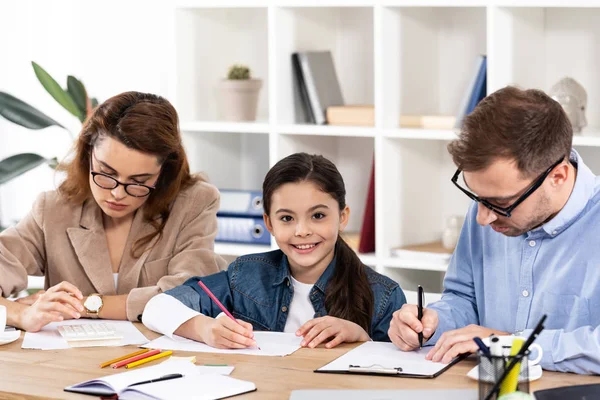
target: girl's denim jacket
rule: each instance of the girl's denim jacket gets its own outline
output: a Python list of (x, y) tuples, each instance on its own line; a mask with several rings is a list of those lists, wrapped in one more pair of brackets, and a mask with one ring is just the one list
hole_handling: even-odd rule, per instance
[[(241, 256), (231, 263), (227, 271), (223, 271), (209, 276), (191, 278), (181, 285), (165, 292), (177, 299), (187, 306), (207, 316), (216, 317), (221, 311), (197, 283), (200, 279), (236, 318), (249, 322), (253, 325), (254, 330), (283, 332), (293, 294), (293, 289), (287, 258), (280, 249), (270, 252)], [(374, 298), (374, 311), (369, 334), (374, 341), (389, 341), (388, 330), (392, 314), (406, 302), (405, 295), (397, 283), (367, 267), (366, 272)], [(310, 299), (315, 311), (315, 318), (327, 315), (325, 304), (325, 292), (327, 284), (335, 269), (335, 257), (310, 291)]]

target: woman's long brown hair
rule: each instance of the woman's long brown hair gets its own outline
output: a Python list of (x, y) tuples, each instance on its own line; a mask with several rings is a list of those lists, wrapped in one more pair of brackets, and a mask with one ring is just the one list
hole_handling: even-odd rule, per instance
[[(374, 297), (366, 273), (366, 267), (360, 260), (356, 254), (338, 234), (335, 250), (336, 263), (334, 273), (327, 285), (325, 296), (325, 305), (329, 315), (351, 321), (359, 325), (371, 335), (371, 322), (374, 311)], [(340, 212), (346, 207), (345, 198), (346, 192), (343, 178), (334, 164), (323, 156), (304, 153), (295, 153), (277, 162), (268, 172), (263, 183), (263, 202), (264, 212), (269, 216), (271, 205), (271, 197), (278, 188), (287, 183), (296, 183), (305, 181), (313, 183), (324, 192), (329, 194), (338, 202)]]
[(156, 183), (156, 187), (143, 206), (144, 220), (154, 227), (156, 231), (137, 240), (130, 252), (135, 258), (139, 257), (146, 247), (156, 236), (160, 239), (169, 214), (169, 207), (180, 191), (192, 185), (199, 178), (191, 175), (188, 161), (182, 143), (177, 112), (167, 100), (159, 96), (132, 91), (123, 93), (110, 98), (96, 108), (83, 127), (74, 148), (74, 157), (70, 163), (61, 165), (58, 169), (66, 171), (66, 179), (59, 187), (59, 193), (70, 201), (80, 205), (87, 200), (93, 201), (89, 180), (91, 151), (98, 141), (106, 137), (110, 137), (122, 143), (129, 148), (155, 156), (162, 165), (160, 175)]

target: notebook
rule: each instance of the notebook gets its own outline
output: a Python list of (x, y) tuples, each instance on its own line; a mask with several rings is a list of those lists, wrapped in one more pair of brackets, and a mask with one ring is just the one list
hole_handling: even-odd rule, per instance
[(567, 386), (550, 389), (540, 390), (533, 392), (533, 394), (536, 400), (560, 400), (564, 399), (575, 400), (583, 400), (600, 399), (600, 384), (586, 384), (588, 385)]
[(407, 399), (430, 400), (478, 400), (478, 391), (471, 389), (449, 390), (445, 389), (441, 390), (437, 390), (297, 390), (293, 391), (289, 400), (313, 400), (317, 399), (340, 400), (388, 400)]
[(448, 364), (437, 363), (424, 359), (429, 350), (425, 348), (409, 352), (403, 352), (391, 343), (370, 341), (357, 347), (326, 365), (314, 371), (324, 373), (353, 373), (367, 375), (377, 375), (399, 377), (426, 378), (433, 378), (438, 376), (464, 357), (457, 357)]
[[(214, 373), (215, 369), (210, 367), (196, 366), (186, 360), (173, 360), (156, 365), (133, 370), (86, 381), (64, 388), (64, 391), (101, 396), (112, 396), (118, 393), (119, 399), (174, 399), (189, 398), (192, 392), (196, 397), (197, 388), (202, 388), (201, 396), (193, 398), (212, 399), (217, 399), (256, 390), (254, 383), (231, 378), (227, 376)], [(139, 385), (132, 386), (137, 383), (160, 378), (172, 374), (180, 374), (184, 377)], [(232, 368), (225, 368), (224, 372), (229, 373)]]

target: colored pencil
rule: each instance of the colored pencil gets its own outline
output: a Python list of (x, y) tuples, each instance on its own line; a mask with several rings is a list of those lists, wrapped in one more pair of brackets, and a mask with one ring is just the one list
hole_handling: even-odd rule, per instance
[(123, 356), (100, 364), (100, 368), (104, 368), (110, 365), (126, 359), (131, 358), (149, 351), (149, 349), (143, 349), (130, 354), (128, 354)]
[(136, 361), (126, 365), (125, 368), (129, 369), (146, 363), (151, 361), (171, 355), (174, 352), (169, 350), (170, 351), (165, 351), (155, 355), (151, 356), (138, 361)]
[(154, 349), (139, 355), (120, 361), (111, 365), (112, 368), (116, 369), (136, 361), (144, 359), (155, 355), (160, 353), (160, 349)]

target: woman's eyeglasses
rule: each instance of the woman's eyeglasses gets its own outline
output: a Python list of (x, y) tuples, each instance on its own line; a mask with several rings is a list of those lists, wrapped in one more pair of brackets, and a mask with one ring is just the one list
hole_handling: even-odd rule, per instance
[(110, 176), (106, 175), (102, 173), (93, 171), (92, 161), (93, 153), (90, 158), (90, 171), (93, 180), (96, 185), (101, 188), (110, 190), (114, 189), (120, 185), (124, 187), (125, 192), (129, 195), (135, 197), (144, 197), (149, 195), (152, 191), (157, 188), (145, 185), (136, 183), (123, 183)]

